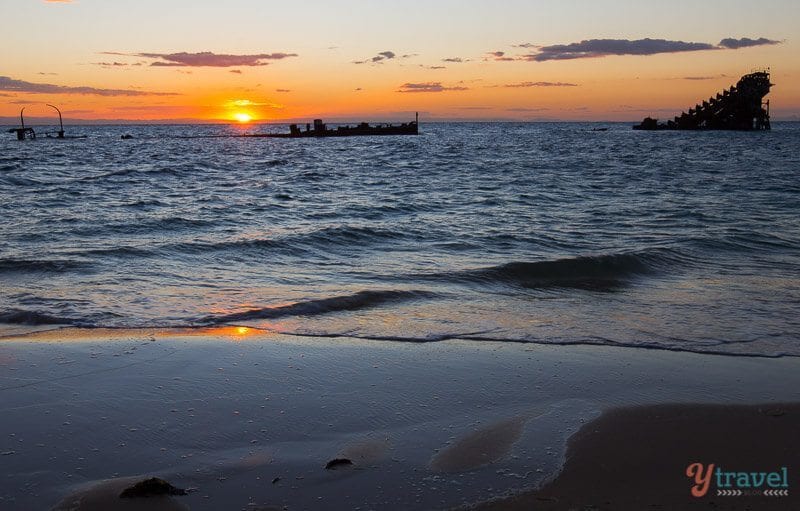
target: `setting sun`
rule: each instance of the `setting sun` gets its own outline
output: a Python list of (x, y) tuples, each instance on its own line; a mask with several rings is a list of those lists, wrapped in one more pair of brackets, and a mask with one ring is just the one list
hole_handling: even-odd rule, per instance
[(247, 123), (251, 121), (252, 120), (252, 116), (250, 114), (242, 112), (238, 112), (240, 113), (235, 113), (233, 117), (237, 121), (241, 123)]

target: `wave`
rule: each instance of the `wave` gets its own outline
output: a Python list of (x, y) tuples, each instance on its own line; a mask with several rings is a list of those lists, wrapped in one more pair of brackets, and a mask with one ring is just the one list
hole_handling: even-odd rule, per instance
[(8, 185), (21, 187), (36, 186), (43, 184), (43, 182), (29, 177), (25, 177), (10, 175), (4, 175), (0, 177), (0, 183)]
[(389, 303), (431, 298), (439, 295), (431, 292), (412, 290), (407, 291), (399, 290), (385, 290), (381, 291), (365, 290), (353, 294), (298, 302), (290, 305), (253, 309), (242, 312), (223, 315), (214, 315), (201, 318), (198, 322), (204, 324), (215, 324), (278, 318), (290, 316), (313, 316), (337, 312), (352, 311), (370, 308)]
[(125, 245), (120, 245), (120, 246), (104, 248), (100, 248), (84, 250), (77, 253), (84, 255), (103, 256), (125, 258), (131, 258), (135, 257), (142, 258), (152, 256), (155, 254), (152, 250)]
[(471, 282), (487, 284), (499, 283), (532, 289), (551, 288), (567, 288), (608, 291), (624, 286), (636, 277), (655, 274), (666, 265), (674, 263), (678, 258), (664, 250), (650, 253), (627, 253), (590, 256), (533, 262), (513, 262), (496, 266), (463, 271), (418, 275), (414, 276), (425, 279), (444, 280), (459, 282)]
[(16, 259), (8, 258), (6, 259), (0, 259), (0, 274), (11, 273), (63, 273), (86, 268), (89, 264), (83, 261), (69, 260), (54, 260)]
[(176, 243), (158, 247), (182, 253), (199, 254), (206, 252), (232, 251), (252, 249), (269, 249), (281, 251), (288, 251), (295, 255), (300, 251), (324, 249), (340, 246), (350, 247), (361, 246), (371, 243), (405, 238), (408, 234), (398, 231), (366, 227), (342, 226), (319, 229), (305, 233), (291, 233), (279, 234), (272, 238), (255, 238), (235, 239), (220, 241), (196, 241)]
[(266, 161), (259, 163), (262, 165), (266, 167), (276, 167), (288, 165), (291, 162), (287, 159), (273, 159), (271, 160)]
[(71, 319), (58, 317), (47, 314), (34, 311), (29, 311), (17, 309), (12, 309), (4, 311), (0, 311), (0, 323), (26, 325), (32, 326), (45, 325), (73, 325), (76, 323)]
[(687, 343), (683, 345), (639, 342), (624, 342), (601, 338), (551, 339), (520, 337), (496, 337), (483, 335), (488, 332), (476, 332), (468, 333), (450, 332), (417, 336), (360, 334), (351, 332), (345, 333), (335, 333), (299, 331), (281, 331), (280, 334), (298, 337), (357, 339), (417, 344), (423, 344), (457, 340), (492, 343), (525, 344), (547, 346), (568, 346), (577, 347), (586, 346), (673, 352), (678, 353), (691, 353), (703, 355), (750, 358), (800, 358), (800, 353), (787, 351), (774, 351), (770, 352), (756, 351), (733, 351), (724, 349), (726, 345), (735, 343), (718, 343), (709, 346)]
[(101, 237), (107, 234), (117, 234), (126, 235), (170, 232), (196, 229), (215, 225), (212, 221), (174, 216), (172, 217), (159, 217), (141, 221), (120, 223), (97, 224), (75, 228), (70, 231), (71, 234), (82, 236), (90, 236)]
[(800, 248), (800, 244), (789, 236), (772, 232), (765, 232), (746, 231), (742, 232), (732, 233), (718, 237), (695, 237), (688, 240), (691, 243), (702, 248), (717, 251), (723, 251), (737, 253), (747, 253), (780, 250), (795, 250)]

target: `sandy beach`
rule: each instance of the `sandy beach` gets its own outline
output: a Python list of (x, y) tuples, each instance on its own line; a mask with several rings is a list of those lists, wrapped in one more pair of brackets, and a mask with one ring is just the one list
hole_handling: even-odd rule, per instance
[[(763, 493), (771, 487), (766, 484), (741, 490), (745, 495), (717, 494), (716, 475), (712, 473), (708, 491), (702, 498), (694, 497), (689, 488), (695, 485), (694, 479), (686, 476), (685, 471), (690, 464), (704, 462), (729, 472), (750, 474), (779, 473), (784, 466), (794, 474), (794, 466), (800, 455), (797, 433), (800, 429), (800, 404), (771, 403), (758, 406), (716, 405), (656, 405), (614, 409), (588, 424), (570, 439), (565, 466), (556, 478), (538, 490), (469, 508), (484, 510), (565, 510), (569, 509), (632, 510), (654, 509), (781, 510), (798, 508), (800, 500), (789, 488), (788, 495), (777, 497)], [(790, 488), (796, 480), (796, 475), (788, 480)], [(784, 483), (776, 480), (776, 488)]]
[[(550, 346), (453, 340), (427, 344), (340, 339), (333, 343), (315, 338), (281, 335), (238, 326), (213, 329), (171, 330), (60, 329), (7, 335), (0, 340), (0, 394), (2, 398), (0, 503), (3, 509), (141, 509), (158, 503), (164, 509), (443, 509), (482, 506), (492, 509), (675, 509), (674, 505), (724, 509), (781, 509), (792, 498), (797, 445), (791, 434), (798, 429), (799, 360), (724, 356), (593, 346)], [(789, 469), (790, 497), (690, 497), (691, 480), (683, 473), (691, 462), (716, 463), (737, 471)], [(162, 478), (189, 495), (123, 500), (118, 495), (126, 487), (149, 476)], [(332, 459), (350, 461), (327, 468)]]

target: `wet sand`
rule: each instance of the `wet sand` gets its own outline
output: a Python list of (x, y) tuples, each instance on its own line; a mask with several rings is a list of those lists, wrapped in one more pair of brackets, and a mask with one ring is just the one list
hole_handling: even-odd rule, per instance
[[(800, 402), (800, 360), (731, 357), (592, 346), (537, 346), (452, 340), (427, 344), (293, 337), (247, 328), (229, 327), (193, 330), (61, 330), (0, 337), (0, 458), (4, 476), (0, 481), (0, 508), (6, 510), (103, 508), (126, 483), (156, 476), (192, 493), (149, 501), (173, 509), (387, 509), (410, 510), (460, 508), (511, 494), (525, 495), (502, 505), (548, 505), (572, 502), (567, 497), (596, 495), (574, 483), (590, 479), (571, 467), (577, 458), (583, 468), (593, 463), (573, 453), (607, 457), (613, 462), (660, 466), (661, 449), (675, 453), (678, 473), (662, 468), (675, 482), (653, 485), (647, 505), (689, 492), (683, 472), (689, 453), (702, 457), (706, 451), (681, 447), (672, 421), (641, 426), (650, 410), (696, 431), (736, 422), (740, 445), (761, 443), (765, 434), (760, 423), (740, 420), (740, 415), (716, 415), (693, 405), (757, 403), (786, 410), (782, 415), (756, 416), (795, 428), (795, 407), (775, 403)], [(638, 457), (627, 462), (631, 449), (620, 448), (619, 438), (636, 446)], [(549, 492), (544, 503), (528, 491), (544, 486)], [(325, 469), (332, 459), (348, 459), (353, 463)], [(650, 408), (666, 403), (694, 404), (689, 407)], [(600, 434), (584, 439), (593, 430), (611, 431), (610, 440)], [(771, 466), (782, 461), (765, 456), (762, 463)], [(765, 436), (781, 438), (777, 429)], [(139, 502), (123, 504), (134, 510)]]
[(133, 499), (129, 498), (125, 499), (120, 498), (120, 494), (127, 488), (137, 483), (139, 479), (134, 477), (129, 477), (96, 482), (89, 484), (84, 488), (69, 495), (56, 505), (53, 511), (106, 511), (110, 510), (121, 511), (188, 511), (187, 507), (177, 501), (175, 497), (167, 496), (152, 496)]
[(496, 462), (509, 454), (515, 444), (521, 437), (526, 420), (522, 417), (516, 417), (511, 419), (501, 421), (466, 435), (438, 453), (432, 459), (430, 465), (434, 471), (443, 472), (463, 472)]
[[(796, 486), (800, 455), (800, 403), (784, 404), (774, 403), (758, 406), (706, 405), (666, 405), (631, 407), (612, 410), (585, 426), (570, 439), (565, 466), (558, 476), (538, 490), (472, 507), (477, 510), (536, 510), (549, 511), (583, 509), (616, 511), (665, 510), (777, 510), (800, 509), (800, 490)], [(703, 497), (693, 497), (690, 492), (696, 481), (686, 475), (687, 466), (694, 463), (712, 464), (726, 472), (778, 472), (786, 466), (789, 476), (789, 496), (770, 496), (763, 493), (770, 485), (742, 490), (750, 495), (717, 495), (717, 482), (713, 472), (707, 492)]]

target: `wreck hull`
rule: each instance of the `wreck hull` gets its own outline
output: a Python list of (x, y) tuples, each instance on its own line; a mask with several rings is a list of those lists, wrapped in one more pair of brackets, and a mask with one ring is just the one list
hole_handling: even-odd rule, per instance
[(648, 117), (643, 120), (641, 124), (633, 126), (633, 129), (650, 131), (667, 130), (730, 130), (745, 131), (770, 129), (769, 112), (769, 100), (764, 104), (764, 97), (769, 93), (772, 86), (769, 71), (760, 71), (743, 76), (735, 85), (700, 103), (665, 123), (660, 123), (655, 119)]

